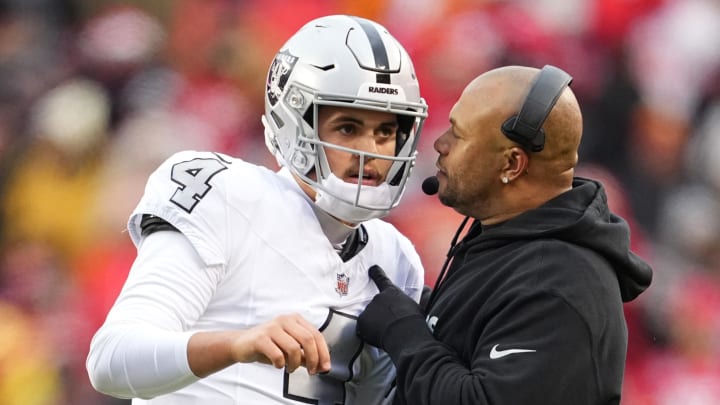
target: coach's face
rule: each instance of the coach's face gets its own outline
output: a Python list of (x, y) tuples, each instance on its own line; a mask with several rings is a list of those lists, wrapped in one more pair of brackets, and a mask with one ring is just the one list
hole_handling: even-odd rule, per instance
[(442, 203), (455, 209), (461, 214), (481, 218), (486, 207), (499, 187), (498, 178), (504, 163), (503, 151), (506, 147), (500, 128), (502, 123), (501, 116), (494, 106), (496, 102), (495, 97), (496, 90), (480, 76), (468, 85), (450, 112), (449, 119), (450, 127), (434, 142), (434, 148), (440, 154), (437, 161), (439, 188), (438, 195)]

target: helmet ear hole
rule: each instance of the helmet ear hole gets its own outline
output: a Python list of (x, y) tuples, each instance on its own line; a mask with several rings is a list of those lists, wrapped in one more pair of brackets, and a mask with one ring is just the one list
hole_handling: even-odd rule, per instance
[(303, 120), (312, 128), (315, 128), (314, 123), (314, 104), (311, 104), (303, 116)]
[(416, 120), (415, 117), (406, 115), (400, 115), (400, 113), (397, 117), (398, 123), (398, 129), (396, 139), (396, 157), (402, 149), (409, 138), (409, 135), (412, 131)]
[(278, 115), (275, 111), (270, 111), (270, 115), (278, 128), (278, 129), (282, 128), (285, 124), (284, 122)]

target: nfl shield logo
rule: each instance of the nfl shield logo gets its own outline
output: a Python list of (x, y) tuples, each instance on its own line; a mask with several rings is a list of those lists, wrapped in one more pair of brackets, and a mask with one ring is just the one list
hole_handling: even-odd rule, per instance
[(340, 274), (337, 274), (337, 282), (335, 290), (340, 296), (347, 296), (350, 278), (344, 273)]

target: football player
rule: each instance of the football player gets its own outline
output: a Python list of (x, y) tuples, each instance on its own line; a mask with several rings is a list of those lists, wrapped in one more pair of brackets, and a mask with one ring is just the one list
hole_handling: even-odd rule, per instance
[(390, 270), (389, 277), (417, 302), (420, 298), (424, 277), (421, 262), (411, 243), (390, 224), (380, 219), (399, 203), (415, 161), (417, 142), (427, 111), (409, 55), (382, 25), (362, 18), (338, 15), (319, 18), (303, 26), (278, 52), (271, 65), (266, 83), (264, 124), (266, 144), (282, 166), (278, 172), (219, 153), (187, 151), (171, 156), (149, 177), (143, 197), (129, 219), (128, 231), (139, 252), (123, 289), (104, 323), (92, 340), (87, 366), (92, 385), (99, 391), (120, 398), (133, 398), (133, 404), (375, 404), (391, 402), (394, 367), (385, 353), (360, 341), (355, 333), (356, 317), (378, 291), (366, 272), (374, 264)]

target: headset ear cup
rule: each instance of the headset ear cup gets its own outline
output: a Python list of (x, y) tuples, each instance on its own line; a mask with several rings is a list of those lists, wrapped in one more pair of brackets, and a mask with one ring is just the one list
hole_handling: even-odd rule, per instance
[(508, 118), (501, 126), (502, 132), (511, 140), (519, 144), (529, 152), (539, 152), (543, 150), (545, 142), (545, 134), (542, 126), (564, 89), (572, 83), (572, 77), (561, 69), (551, 65), (546, 65), (540, 71), (533, 82), (521, 106), (519, 113)]
[(535, 133), (535, 136), (531, 138), (523, 135), (515, 130), (516, 124), (517, 126), (518, 115), (514, 115), (510, 117), (502, 124), (501, 129), (507, 138), (519, 144), (526, 149), (533, 152), (538, 152), (543, 151), (545, 139), (545, 134), (543, 129), (541, 129)]
[(514, 115), (504, 121), (501, 127), (502, 132), (510, 139), (516, 142), (521, 143), (516, 139), (519, 135), (514, 132), (513, 129), (516, 123), (518, 116)]

